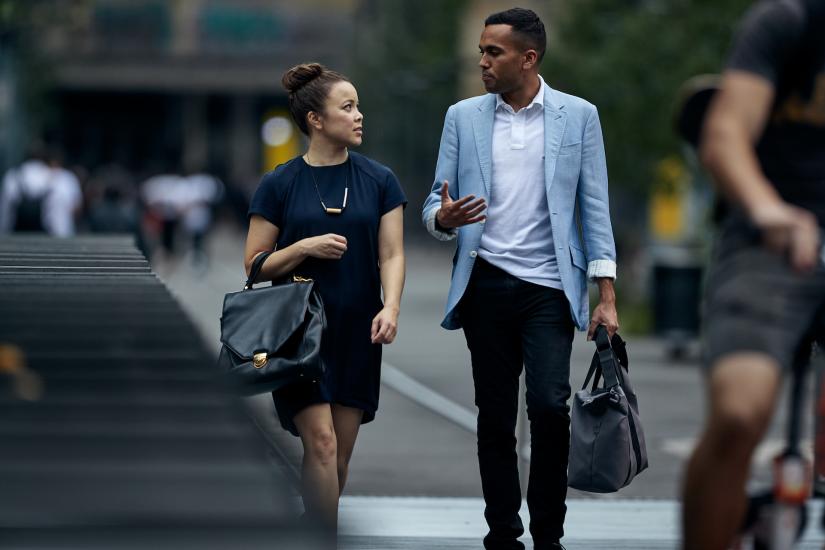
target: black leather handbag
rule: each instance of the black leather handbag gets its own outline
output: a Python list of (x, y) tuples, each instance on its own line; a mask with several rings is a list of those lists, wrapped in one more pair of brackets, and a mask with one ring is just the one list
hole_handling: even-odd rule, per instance
[(221, 322), (221, 339), (222, 347), (217, 364), (229, 381), (243, 395), (267, 393), (299, 380), (319, 380), (324, 371), (320, 351), (321, 341), (326, 322), (322, 299), (312, 280), (294, 276), (289, 281), (253, 289), (254, 282), (270, 252), (259, 255), (253, 263), (249, 277), (242, 291), (225, 294)]

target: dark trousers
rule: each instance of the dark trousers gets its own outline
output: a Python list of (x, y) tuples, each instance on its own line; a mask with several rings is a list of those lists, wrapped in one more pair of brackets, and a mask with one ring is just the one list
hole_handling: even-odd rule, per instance
[(536, 550), (541, 550), (562, 537), (566, 511), (567, 469), (569, 446), (569, 410), (567, 402), (571, 394), (569, 381), (570, 359), (574, 328), (568, 301), (562, 291), (523, 281), (477, 258), (467, 290), (459, 306), (459, 314), (471, 355), (478, 419), (478, 454), (483, 493), (486, 505), (485, 515), (490, 531), (483, 541), (486, 549), (523, 549), (522, 543), (516, 540), (525, 531), (518, 513), (521, 503), (515, 432), (518, 410), (519, 378), (523, 364), (526, 370), (527, 410), (530, 423), (531, 455), (527, 501), (531, 519), (530, 530)]

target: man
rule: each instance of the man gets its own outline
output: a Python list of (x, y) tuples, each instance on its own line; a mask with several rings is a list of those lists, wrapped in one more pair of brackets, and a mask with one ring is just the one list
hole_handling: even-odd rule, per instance
[(819, 259), (820, 228), (825, 222), (825, 40), (825, 3), (820, 0), (767, 0), (756, 3), (746, 16), (738, 32), (729, 61), (705, 121), (700, 149), (702, 160), (728, 201), (728, 211), (722, 223), (707, 286), (705, 327), (708, 374), (709, 416), (707, 425), (689, 463), (684, 484), (683, 529), (686, 550), (727, 549), (741, 522), (747, 505), (744, 490), (752, 452), (765, 433), (776, 404), (782, 370), (790, 368), (801, 341), (825, 303), (825, 271)]
[(581, 99), (557, 91), (546, 85), (537, 71), (547, 43), (542, 21), (532, 11), (516, 8), (488, 16), (479, 44), (481, 77), (488, 94), (459, 102), (447, 110), (433, 188), (423, 207), (423, 219), (430, 233), (440, 240), (459, 238), (443, 327), (451, 329), (463, 328), (471, 355), (478, 419), (478, 456), (489, 532), (483, 541), (487, 549), (524, 549), (518, 538), (524, 530), (518, 514), (521, 502), (514, 434), (517, 416), (519, 375), (525, 365), (532, 452), (527, 501), (531, 517), (530, 528), (536, 550), (562, 548), (569, 442), (569, 367), (574, 328), (588, 328), (587, 278), (598, 281), (601, 297), (589, 325), (590, 335), (598, 324), (605, 324), (611, 334), (618, 328), (613, 281), (616, 271), (614, 243), (609, 215), (606, 167), (601, 131), (595, 107)]

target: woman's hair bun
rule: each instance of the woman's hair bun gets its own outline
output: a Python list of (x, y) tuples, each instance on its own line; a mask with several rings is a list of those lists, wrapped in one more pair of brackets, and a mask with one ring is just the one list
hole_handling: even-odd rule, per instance
[(310, 131), (307, 125), (307, 115), (311, 112), (324, 113), (325, 102), (333, 85), (340, 81), (350, 82), (348, 78), (342, 74), (331, 70), (318, 63), (304, 63), (295, 66), (286, 71), (282, 77), (282, 86), (288, 93), (288, 101), (289, 109), (293, 119), (304, 135), (310, 136)]
[(285, 72), (282, 78), (282, 86), (290, 93), (294, 93), (316, 78), (322, 75), (325, 69), (320, 63), (309, 63), (297, 65)]

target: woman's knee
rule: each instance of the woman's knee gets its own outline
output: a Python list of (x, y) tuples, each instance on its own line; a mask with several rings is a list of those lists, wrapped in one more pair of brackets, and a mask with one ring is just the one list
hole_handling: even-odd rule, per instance
[(305, 453), (312, 461), (317, 462), (323, 465), (337, 464), (337, 443), (335, 434), (333, 428), (325, 425), (312, 428), (306, 438), (305, 436), (306, 446)]

